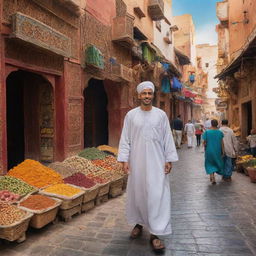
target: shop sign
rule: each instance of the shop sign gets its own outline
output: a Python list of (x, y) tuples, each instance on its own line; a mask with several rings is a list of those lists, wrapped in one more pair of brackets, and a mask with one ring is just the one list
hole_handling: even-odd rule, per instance
[(26, 15), (16, 12), (12, 17), (12, 29), (13, 31), (11, 37), (16, 38), (35, 45), (39, 47), (50, 51), (62, 56), (71, 57), (71, 39), (68, 37), (39, 21)]

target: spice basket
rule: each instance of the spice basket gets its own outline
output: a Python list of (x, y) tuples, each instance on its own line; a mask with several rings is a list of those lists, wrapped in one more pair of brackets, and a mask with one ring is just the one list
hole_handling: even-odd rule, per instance
[(252, 167), (248, 167), (246, 168), (251, 181), (251, 182), (256, 183), (256, 168)]
[(109, 195), (110, 197), (114, 197), (118, 196), (122, 194), (123, 188), (124, 178), (122, 177), (120, 177), (114, 180), (110, 183)]
[(33, 214), (34, 213), (27, 212), (27, 214), (24, 218), (17, 222), (10, 225), (4, 225), (6, 226), (0, 225), (0, 238), (3, 239), (10, 241), (14, 241), (17, 240), (18, 242), (22, 242), (26, 239), (25, 232), (27, 231), (30, 220), (32, 218)]
[(98, 184), (90, 188), (87, 188), (89, 189), (83, 188), (81, 186), (81, 189), (85, 190), (85, 193), (83, 199), (83, 203), (85, 203), (89, 202), (93, 200), (95, 200), (95, 199), (97, 196), (99, 192), (99, 186)]
[(128, 174), (124, 174), (123, 179), (123, 190), (126, 190), (128, 181), (128, 177), (129, 175)]
[(106, 182), (108, 183), (98, 184), (99, 188), (98, 194), (97, 197), (100, 197), (109, 193), (110, 183), (111, 182)]
[(87, 202), (82, 204), (81, 209), (82, 212), (86, 212), (94, 208), (95, 206), (95, 200), (92, 200)]
[(56, 217), (60, 204), (61, 206), (62, 200), (56, 198), (52, 198), (56, 203), (52, 206), (42, 210), (33, 210), (20, 205), (21, 202), (27, 198), (26, 196), (18, 205), (19, 208), (32, 213), (34, 214), (29, 224), (31, 227), (39, 229), (54, 221)]
[(82, 207), (80, 203), (79, 205), (77, 205), (69, 209), (60, 209), (58, 213), (59, 216), (63, 218), (65, 222), (71, 220), (73, 215), (77, 214), (81, 214), (81, 207)]
[(63, 195), (52, 193), (47, 192), (43, 190), (40, 190), (39, 193), (43, 195), (54, 197), (62, 200), (62, 202), (60, 206), (60, 209), (65, 210), (70, 209), (78, 205), (80, 205), (81, 206), (85, 192), (85, 191), (81, 189), (82, 188), (74, 185), (68, 184), (70, 186), (77, 188), (81, 190), (82, 191), (78, 193), (71, 197), (68, 197)]

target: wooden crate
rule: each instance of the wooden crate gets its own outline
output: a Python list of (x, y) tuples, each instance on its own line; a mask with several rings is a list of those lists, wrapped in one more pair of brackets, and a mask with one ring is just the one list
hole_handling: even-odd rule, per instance
[(108, 194), (104, 194), (106, 195), (98, 196), (96, 199), (96, 206), (97, 206), (103, 203), (108, 201)]
[(26, 238), (26, 234), (25, 234), (28, 228), (29, 224), (30, 221), (33, 215), (33, 213), (27, 212), (27, 215), (21, 220), (20, 221), (7, 226), (1, 226), (0, 224), (0, 238), (3, 239), (10, 241), (12, 241), (23, 242)]
[(92, 200), (88, 202), (82, 204), (81, 210), (82, 212), (86, 212), (94, 208), (95, 206), (95, 200)]
[(71, 220), (73, 216), (77, 214), (81, 214), (81, 204), (79, 205), (77, 205), (72, 208), (68, 209), (60, 209), (58, 213), (59, 216), (66, 222)]
[(125, 190), (126, 190), (127, 185), (128, 181), (128, 174), (125, 174), (123, 178), (123, 185), (122, 189)]
[[(33, 210), (19, 205), (19, 208), (25, 210), (34, 214), (29, 224), (31, 227), (39, 229), (54, 221), (55, 221), (60, 204), (61, 206), (62, 200), (55, 198), (51, 198), (56, 201), (55, 205), (46, 209), (40, 210)], [(24, 200), (26, 199), (25, 197)]]

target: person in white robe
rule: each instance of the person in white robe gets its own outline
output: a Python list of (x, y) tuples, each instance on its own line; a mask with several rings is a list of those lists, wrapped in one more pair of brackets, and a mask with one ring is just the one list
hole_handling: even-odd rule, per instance
[(188, 148), (192, 148), (194, 138), (195, 134), (195, 127), (191, 120), (188, 120), (188, 122), (185, 126), (184, 130), (186, 134), (187, 138), (187, 140)]
[(119, 145), (118, 157), (118, 161), (123, 163), (123, 167), (124, 171), (129, 173), (127, 189), (126, 216), (129, 224), (137, 224), (132, 231), (131, 238), (136, 238), (141, 234), (143, 225), (147, 228), (151, 234), (151, 244), (155, 250), (164, 249), (164, 243), (156, 236), (161, 235), (168, 235), (172, 233), (171, 222), (171, 199), (169, 174), (172, 167), (172, 163), (178, 160), (176, 149), (170, 127), (168, 118), (165, 112), (158, 108), (152, 106), (152, 102), (154, 95), (154, 83), (147, 81), (140, 83), (137, 87), (138, 97), (142, 105), (129, 111), (126, 115)]

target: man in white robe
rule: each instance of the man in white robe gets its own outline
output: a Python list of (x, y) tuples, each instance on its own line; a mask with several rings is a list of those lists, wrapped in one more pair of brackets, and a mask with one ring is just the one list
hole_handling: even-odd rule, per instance
[(140, 99), (141, 105), (133, 110), (129, 111), (125, 117), (122, 133), (119, 145), (118, 161), (123, 163), (123, 167), (124, 171), (129, 173), (127, 193), (126, 216), (129, 224), (137, 224), (134, 228), (131, 234), (131, 238), (136, 238), (141, 234), (143, 226), (147, 227), (151, 235), (151, 242), (153, 249), (158, 250), (164, 249), (164, 244), (156, 235), (168, 235), (172, 233), (171, 222), (171, 202), (169, 174), (172, 167), (172, 162), (177, 161), (178, 158), (168, 119), (166, 113), (158, 108), (152, 106), (152, 102), (154, 95), (154, 83), (147, 81), (141, 83), (137, 86), (138, 98)]

